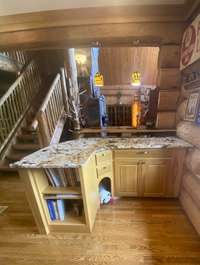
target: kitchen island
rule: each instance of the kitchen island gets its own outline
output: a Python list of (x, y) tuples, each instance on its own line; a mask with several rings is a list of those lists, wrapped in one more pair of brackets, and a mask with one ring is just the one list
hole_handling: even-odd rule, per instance
[[(35, 219), (40, 233), (56, 232), (61, 231), (85, 232), (92, 231), (97, 211), (100, 207), (99, 196), (99, 186), (105, 178), (110, 180), (110, 189), (113, 196), (150, 197), (177, 197), (179, 193), (184, 159), (186, 150), (192, 146), (188, 143), (176, 137), (134, 137), (132, 138), (84, 138), (53, 145), (40, 150), (26, 157), (12, 166), (18, 168), (21, 177), (25, 184), (27, 197)], [(62, 198), (65, 203), (65, 209), (70, 208), (71, 202), (76, 200), (82, 203), (83, 210), (80, 215), (71, 214), (71, 211), (66, 210), (66, 215), (64, 220), (52, 220), (49, 211), (47, 201), (50, 198), (56, 201)], [(51, 169), (62, 169), (62, 174), (70, 176), (73, 169), (78, 180), (75, 185), (67, 184), (65, 185), (53, 186), (46, 171)]]

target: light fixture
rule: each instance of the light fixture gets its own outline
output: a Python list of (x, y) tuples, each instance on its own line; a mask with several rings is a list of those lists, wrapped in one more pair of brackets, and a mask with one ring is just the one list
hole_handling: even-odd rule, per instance
[(79, 64), (85, 64), (87, 60), (87, 56), (83, 54), (77, 53), (75, 56), (76, 62)]
[(131, 85), (135, 87), (139, 87), (141, 84), (141, 73), (137, 71), (133, 73), (131, 77)]

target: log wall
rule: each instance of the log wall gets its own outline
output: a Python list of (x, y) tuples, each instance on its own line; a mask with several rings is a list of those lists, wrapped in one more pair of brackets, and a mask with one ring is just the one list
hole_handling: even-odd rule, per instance
[[(182, 177), (182, 183), (180, 193), (180, 200), (183, 207), (191, 222), (195, 228), (200, 235), (200, 126), (198, 126), (193, 122), (186, 121), (184, 120), (187, 103), (187, 99), (189, 95), (193, 90), (193, 88), (188, 88), (186, 92), (183, 88), (181, 94), (182, 100), (177, 110), (177, 117), (178, 121), (177, 130), (177, 134), (179, 137), (192, 144), (193, 146), (187, 153), (185, 161), (185, 171)], [(192, 68), (195, 66), (191, 66), (191, 71), (196, 70)], [(190, 67), (186, 70), (190, 72)]]
[[(180, 45), (164, 45), (160, 47), (160, 51), (158, 61), (158, 67), (157, 86), (159, 89), (158, 109), (156, 125), (157, 128), (163, 128), (167, 129), (176, 127), (176, 108), (179, 101), (180, 89), (180, 82), (181, 78), (179, 69), (180, 51)], [(170, 97), (173, 100), (169, 100)]]

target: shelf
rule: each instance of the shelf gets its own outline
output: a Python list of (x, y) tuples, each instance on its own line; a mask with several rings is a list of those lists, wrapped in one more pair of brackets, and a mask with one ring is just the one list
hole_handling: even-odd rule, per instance
[[(59, 194), (57, 195), (51, 195), (47, 196), (49, 195), (44, 195), (44, 199), (47, 200), (49, 199), (54, 200), (78, 200), (82, 199), (82, 196), (81, 195), (77, 195), (73, 196), (73, 194), (67, 194), (67, 197), (59, 196)], [(61, 194), (64, 195), (66, 194)]]
[(64, 194), (67, 194), (80, 195), (81, 198), (81, 188), (79, 187), (56, 187), (48, 186), (47, 189), (46, 187), (42, 193), (45, 195), (58, 194), (66, 195)]
[(50, 219), (50, 225), (84, 225), (86, 224), (83, 216), (75, 216), (71, 214), (67, 213), (64, 221), (57, 220), (55, 221), (51, 221)]

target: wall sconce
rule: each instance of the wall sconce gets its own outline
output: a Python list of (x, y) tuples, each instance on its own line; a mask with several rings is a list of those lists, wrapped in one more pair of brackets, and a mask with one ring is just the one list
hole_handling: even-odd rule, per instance
[(131, 85), (135, 87), (137, 87), (141, 85), (141, 73), (137, 71), (133, 73), (131, 77)]

